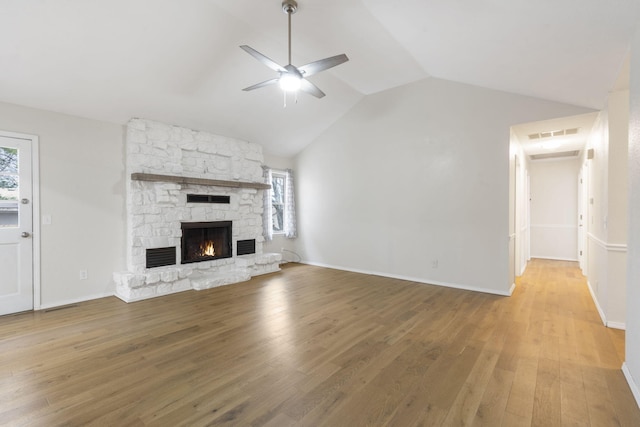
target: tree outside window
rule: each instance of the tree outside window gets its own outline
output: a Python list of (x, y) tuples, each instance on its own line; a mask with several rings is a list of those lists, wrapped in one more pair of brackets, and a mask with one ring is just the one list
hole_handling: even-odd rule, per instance
[(272, 189), (271, 193), (272, 213), (272, 227), (273, 233), (284, 233), (284, 221), (285, 199), (285, 183), (286, 177), (285, 175), (274, 171), (272, 174)]
[(17, 199), (18, 177), (18, 153), (16, 148), (0, 147), (0, 200), (13, 200)]

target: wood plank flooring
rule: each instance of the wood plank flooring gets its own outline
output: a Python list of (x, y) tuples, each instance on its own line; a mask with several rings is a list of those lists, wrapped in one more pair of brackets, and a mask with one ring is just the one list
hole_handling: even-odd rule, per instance
[(289, 263), (282, 271), (239, 284), (203, 291), (192, 291), (130, 304), (109, 297), (55, 310), (0, 317), (0, 424), (16, 426), (199, 426), (203, 425), (276, 426), (640, 426), (640, 413), (621, 372), (625, 333), (603, 327), (576, 263), (532, 260), (511, 298)]

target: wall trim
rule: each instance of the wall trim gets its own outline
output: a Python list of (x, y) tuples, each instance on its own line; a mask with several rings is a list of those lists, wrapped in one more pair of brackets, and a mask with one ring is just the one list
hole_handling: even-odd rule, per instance
[(626, 330), (626, 323), (621, 322), (609, 321), (607, 320), (604, 312), (599, 304), (598, 300), (594, 291), (593, 290), (589, 281), (587, 281), (588, 288), (590, 292), (593, 301), (601, 318), (603, 325), (609, 328), (622, 330)]
[(522, 276), (524, 273), (526, 269), (528, 262), (529, 261), (525, 261), (524, 265), (522, 267), (520, 272), (518, 276)]
[(590, 232), (587, 233), (588, 238), (592, 240), (605, 250), (615, 252), (627, 252), (627, 244), (611, 243), (607, 243), (597, 237)]
[(578, 228), (577, 224), (530, 224), (531, 229), (532, 228), (568, 228), (573, 229)]
[(607, 322), (606, 326), (613, 329), (626, 330), (626, 323), (621, 322), (607, 321)]
[(589, 281), (587, 279), (587, 285), (593, 301), (600, 316), (602, 321), (603, 325), (607, 326), (607, 322), (606, 317), (599, 303), (595, 293)]
[(306, 260), (302, 260), (300, 263), (308, 265), (351, 272), (378, 276), (414, 282), (425, 284), (445, 287), (463, 290), (473, 291), (502, 296), (511, 296), (515, 285), (513, 285), (509, 291), (504, 292), (500, 292), (496, 290), (466, 285), (457, 284), (446, 282), (434, 281), (408, 276), (391, 274), (387, 273), (345, 267), (322, 263), (314, 262)]
[(571, 259), (569, 258), (553, 257), (541, 255), (538, 255), (532, 254), (531, 257), (532, 258), (544, 259), (562, 261), (566, 261), (577, 262), (578, 260), (577, 258)]
[(57, 307), (73, 304), (84, 302), (97, 299), (114, 296), (114, 292), (106, 292), (104, 293), (91, 295), (83, 297), (64, 300), (53, 303), (40, 305), (39, 310), (44, 310)]
[(627, 363), (623, 362), (622, 368), (621, 368), (627, 382), (637, 403), (638, 407), (640, 407), (640, 389), (634, 380), (630, 372)]

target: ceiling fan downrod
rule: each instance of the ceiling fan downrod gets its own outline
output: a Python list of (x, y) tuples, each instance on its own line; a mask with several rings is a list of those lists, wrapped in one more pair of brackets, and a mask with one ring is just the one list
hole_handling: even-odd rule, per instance
[(297, 11), (298, 6), (296, 0), (283, 0), (282, 6), (283, 12), (287, 14), (288, 18), (288, 64), (292, 64), (291, 45), (291, 15)]

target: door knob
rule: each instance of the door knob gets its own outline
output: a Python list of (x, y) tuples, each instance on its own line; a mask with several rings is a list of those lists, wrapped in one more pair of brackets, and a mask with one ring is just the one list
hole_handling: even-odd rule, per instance
[(30, 233), (28, 232), (22, 232), (21, 235), (21, 237), (26, 238), (30, 237)]

